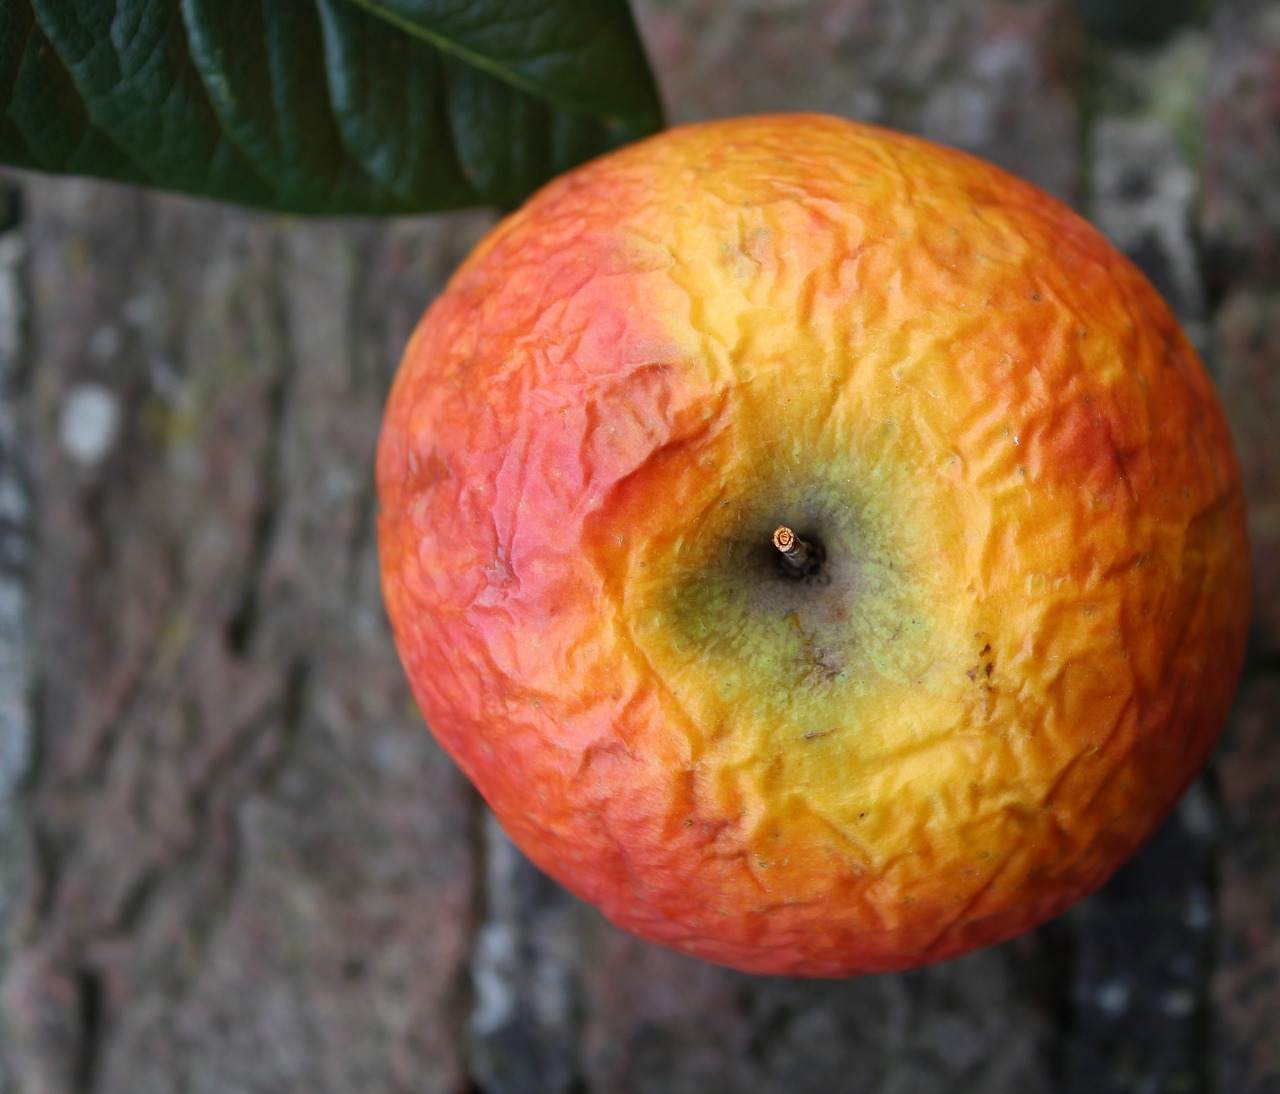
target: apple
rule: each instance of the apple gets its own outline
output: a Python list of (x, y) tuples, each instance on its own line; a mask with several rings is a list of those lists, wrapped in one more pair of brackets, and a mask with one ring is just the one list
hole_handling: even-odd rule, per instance
[(478, 245), (416, 328), (389, 399), (377, 460), (383, 588), (400, 655), (427, 722), (531, 860), (628, 931), (709, 960), (757, 972), (838, 977), (918, 966), (1003, 940), (1043, 922), (1101, 885), (1154, 830), (1207, 760), (1223, 725), (1241, 667), (1250, 605), (1241, 479), (1214, 387), (1165, 304), (1133, 265), (1062, 203), (978, 159), (903, 135), (834, 118), (786, 114), (681, 127), (593, 162), (551, 183)]

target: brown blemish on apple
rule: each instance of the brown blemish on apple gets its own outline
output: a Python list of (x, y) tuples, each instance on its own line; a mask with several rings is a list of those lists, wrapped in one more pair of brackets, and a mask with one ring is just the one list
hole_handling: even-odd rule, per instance
[(844, 666), (830, 646), (818, 644), (816, 633), (809, 633), (804, 630), (798, 616), (791, 617), (803, 641), (803, 652), (797, 659), (798, 664), (803, 668), (805, 677), (812, 680), (831, 681), (843, 674)]
[(981, 676), (986, 687), (990, 689), (989, 679), (992, 675), (994, 670), (994, 657), (989, 657), (992, 649), (991, 645), (988, 641), (979, 652), (979, 663), (965, 671), (966, 676), (972, 681), (977, 682)]

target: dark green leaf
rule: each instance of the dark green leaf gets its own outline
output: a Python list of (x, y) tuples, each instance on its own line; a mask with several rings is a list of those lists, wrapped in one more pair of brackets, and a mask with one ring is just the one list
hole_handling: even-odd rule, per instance
[(548, 178), (600, 151), (653, 131), (660, 123), (657, 95), (625, 0), (0, 0), (0, 161), (42, 171), (93, 175), (283, 210), (307, 213), (394, 213), (517, 202)]

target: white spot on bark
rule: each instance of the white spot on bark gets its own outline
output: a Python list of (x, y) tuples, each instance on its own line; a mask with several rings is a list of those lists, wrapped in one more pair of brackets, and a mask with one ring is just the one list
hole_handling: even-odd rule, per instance
[(85, 464), (96, 464), (108, 453), (118, 434), (120, 422), (120, 409), (118, 399), (109, 389), (97, 384), (82, 384), (72, 389), (64, 399), (59, 424), (59, 436), (64, 448), (73, 459)]
[(1196, 1006), (1196, 996), (1192, 991), (1184, 989), (1175, 989), (1164, 994), (1160, 1003), (1161, 1010), (1166, 1014), (1175, 1017), (1186, 1017), (1194, 1013)]
[(1121, 981), (1111, 981), (1100, 986), (1095, 993), (1095, 1002), (1097, 1006), (1103, 1013), (1113, 1017), (1121, 1015), (1128, 1010), (1132, 991), (1131, 986)]

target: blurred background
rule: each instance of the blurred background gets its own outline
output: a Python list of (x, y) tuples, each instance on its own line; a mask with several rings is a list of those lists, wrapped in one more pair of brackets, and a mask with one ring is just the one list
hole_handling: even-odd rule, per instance
[(760, 979), (707, 966), (627, 938), (534, 871), (507, 842), (415, 715), (383, 618), (376, 577), (372, 459), (386, 389), (412, 324), (492, 219), (488, 213), (338, 222), (276, 217), (102, 183), (0, 174), (0, 610), (0, 1093), (163, 1094), (414, 1092), (451, 1094), (800, 1093), (1259, 1094), (1280, 1090), (1280, 10), (1278, 0), (635, 0), (636, 13), (673, 122), (767, 110), (818, 110), (884, 123), (970, 150), (1025, 176), (1086, 212), (1164, 291), (1214, 373), (1231, 417), (1251, 497), (1256, 606), (1251, 658), (1232, 722), (1212, 766), (1154, 840), (1104, 891), (1033, 935), (934, 969), (840, 983)]

